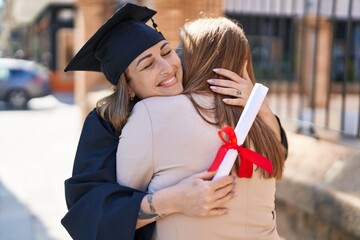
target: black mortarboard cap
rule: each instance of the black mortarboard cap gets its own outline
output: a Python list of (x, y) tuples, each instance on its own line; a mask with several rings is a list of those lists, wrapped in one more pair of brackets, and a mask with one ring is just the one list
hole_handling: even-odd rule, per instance
[(127, 3), (122, 7), (100, 27), (97, 31), (85, 44), (73, 58), (67, 66), (64, 71), (94, 71), (103, 72), (111, 84), (117, 85), (120, 76), (134, 59), (147, 49), (164, 39), (161, 33), (147, 25), (145, 23), (155, 15), (156, 11), (150, 9), (145, 7)]

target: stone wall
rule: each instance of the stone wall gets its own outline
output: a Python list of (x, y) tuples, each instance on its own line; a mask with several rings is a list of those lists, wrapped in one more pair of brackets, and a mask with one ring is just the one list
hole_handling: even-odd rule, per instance
[(342, 239), (351, 240), (360, 238), (360, 149), (355, 149), (297, 134), (288, 133), (289, 141), (289, 156), (286, 163), (285, 178), (278, 183), (276, 199), (278, 231), (282, 237), (288, 240), (307, 239)]

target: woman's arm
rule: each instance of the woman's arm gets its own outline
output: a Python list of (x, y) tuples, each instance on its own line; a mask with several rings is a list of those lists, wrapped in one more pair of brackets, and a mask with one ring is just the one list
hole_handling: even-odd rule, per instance
[(143, 199), (140, 208), (140, 212), (136, 227), (139, 228), (168, 215), (174, 213), (181, 213), (190, 216), (198, 217), (215, 216), (219, 216), (227, 213), (228, 209), (223, 206), (234, 196), (235, 178), (231, 176), (227, 176), (214, 181), (210, 181), (216, 173), (214, 172), (201, 172), (203, 173), (196, 174), (184, 180), (173, 186), (162, 189), (152, 194), (146, 195)]
[[(225, 214), (227, 210), (223, 205), (233, 196), (234, 184), (234, 177), (228, 176), (214, 181), (210, 181), (215, 173), (203, 172), (189, 177), (173, 185), (161, 189), (145, 196), (142, 200), (136, 225), (137, 229), (157, 220), (160, 217), (165, 217), (170, 214), (175, 213), (181, 213), (190, 216), (213, 216)], [(135, 106), (129, 119), (122, 131), (118, 147), (117, 156), (117, 180), (119, 184), (143, 191), (146, 191), (155, 174), (154, 165), (155, 160), (153, 150), (154, 144), (153, 140), (154, 136), (150, 117), (147, 109), (144, 103), (138, 102)]]
[(66, 202), (69, 210), (61, 222), (73, 239), (80, 240), (110, 239), (139, 240), (151, 239), (152, 234), (154, 227), (154, 223), (135, 231), (135, 227), (139, 210), (140, 204), (146, 193), (117, 184), (116, 179), (116, 152), (118, 144), (118, 137), (110, 125), (102, 120), (94, 110), (88, 116), (85, 121), (79, 142), (75, 158), (72, 177), (65, 181), (65, 192)]

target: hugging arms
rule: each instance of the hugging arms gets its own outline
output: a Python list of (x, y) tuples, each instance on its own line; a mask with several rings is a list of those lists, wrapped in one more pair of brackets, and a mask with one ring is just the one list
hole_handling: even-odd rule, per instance
[[(180, 94), (183, 89), (182, 79), (183, 75), (180, 60), (162, 35), (146, 26), (142, 21), (146, 21), (155, 13), (146, 8), (127, 4), (110, 19), (88, 42), (84, 47), (84, 51), (80, 50), (69, 65), (68, 70), (87, 70), (91, 67), (83, 65), (90, 64), (85, 60), (84, 53), (88, 50), (94, 51), (92, 62), (99, 63), (95, 70), (101, 70), (114, 86), (114, 94), (100, 101), (97, 107), (85, 119), (74, 162), (72, 177), (65, 181), (65, 190), (66, 200), (69, 211), (62, 220), (63, 225), (74, 239), (151, 239), (155, 225), (154, 221), (136, 230), (140, 206), (147, 193), (141, 190), (119, 185), (116, 178), (116, 153), (122, 128), (125, 124), (133, 106), (138, 100), (153, 96), (168, 96)], [(216, 81), (212, 84), (219, 87), (215, 91), (233, 97), (241, 80), (238, 75), (228, 76), (228, 72), (222, 74), (231, 80), (226, 81)], [(183, 190), (194, 181), (209, 184), (207, 180), (211, 178), (211, 173), (195, 174), (182, 182)], [(229, 185), (234, 181), (231, 176), (219, 182), (215, 189), (224, 189), (223, 196), (230, 196), (232, 189)], [(185, 211), (190, 215), (203, 215), (195, 211), (203, 206), (199, 205)], [(128, 59), (123, 58), (124, 54), (117, 54), (125, 49), (131, 51), (127, 56), (133, 56)], [(245, 102), (238, 102), (230, 100), (229, 104), (241, 106)], [(279, 139), (281, 127), (277, 124), (278, 133)], [(282, 141), (286, 144), (286, 137), (283, 133)], [(264, 117), (269, 112), (265, 108)], [(193, 199), (199, 197), (194, 193)], [(216, 214), (224, 214), (223, 210)], [(126, 19), (124, 15), (132, 17)], [(135, 19), (140, 15), (142, 19)], [(94, 50), (91, 46), (97, 46)], [(243, 93), (248, 94), (249, 90)]]

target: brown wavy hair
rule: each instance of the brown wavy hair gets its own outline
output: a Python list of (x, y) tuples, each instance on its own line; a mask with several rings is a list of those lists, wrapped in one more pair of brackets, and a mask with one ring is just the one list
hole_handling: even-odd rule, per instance
[[(180, 32), (181, 43), (183, 50), (183, 62), (185, 66), (184, 89), (184, 94), (188, 96), (199, 113), (205, 121), (220, 128), (226, 125), (235, 126), (244, 108), (227, 105), (223, 102), (223, 98), (228, 97), (212, 92), (206, 80), (214, 78), (225, 78), (213, 72), (213, 68), (224, 68), (233, 71), (242, 77), (242, 70), (246, 60), (248, 62), (247, 71), (253, 83), (255, 83), (251, 54), (249, 44), (242, 28), (239, 24), (225, 17), (217, 18), (202, 18), (188, 23), (184, 25)], [(283, 173), (285, 157), (285, 149), (273, 131), (257, 116), (244, 143), (244, 147), (254, 147), (257, 152), (268, 158), (272, 161), (273, 169), (273, 176), (262, 169), (257, 169), (264, 178), (272, 178), (281, 179)], [(206, 108), (196, 101), (193, 94), (210, 95), (214, 96), (215, 103), (214, 108)], [(210, 118), (207, 116), (215, 116), (215, 118)]]
[(115, 130), (119, 136), (123, 127), (126, 123), (133, 107), (138, 100), (136, 97), (131, 101), (127, 90), (128, 88), (128, 82), (131, 80), (127, 76), (127, 71), (120, 76), (119, 80), (118, 85), (113, 87), (113, 93), (99, 100), (96, 105), (96, 109), (98, 114), (105, 120), (111, 123)]

